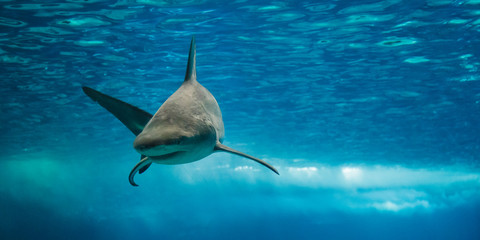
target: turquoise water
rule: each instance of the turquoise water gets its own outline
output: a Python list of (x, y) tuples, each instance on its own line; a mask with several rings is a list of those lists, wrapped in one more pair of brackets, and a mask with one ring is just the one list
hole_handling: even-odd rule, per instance
[[(0, 4), (0, 95), (0, 236), (7, 239), (480, 239), (480, 54), (480, 0), (296, 1), (179, 1), (127, 0), (14, 1), (2, 0)], [(226, 131), (225, 144), (269, 162), (280, 171), (279, 177), (255, 162), (225, 153), (215, 153), (198, 162), (172, 166), (154, 164), (144, 174), (135, 176), (139, 187), (132, 187), (128, 181), (128, 173), (141, 158), (132, 145), (135, 136), (109, 113), (88, 98), (81, 90), (81, 86), (91, 87), (153, 113), (180, 85), (184, 78), (190, 40), (194, 34), (197, 44), (197, 80), (214, 95), (221, 108)]]

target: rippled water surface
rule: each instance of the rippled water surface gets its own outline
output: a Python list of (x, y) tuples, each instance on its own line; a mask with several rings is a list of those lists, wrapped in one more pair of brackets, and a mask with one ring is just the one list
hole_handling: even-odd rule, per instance
[[(7, 239), (405, 239), (480, 239), (480, 210), (480, 0), (290, 1), (198, 1), (122, 0), (18, 1), (0, 0), (0, 7), (0, 208), (0, 234)], [(197, 39), (197, 80), (214, 95), (222, 110), (226, 133), (224, 144), (266, 160), (280, 171), (279, 177), (252, 161), (224, 153), (215, 153), (200, 161), (184, 165), (154, 165), (136, 179), (140, 187), (131, 187), (127, 175), (140, 158), (132, 146), (135, 136), (108, 112), (85, 96), (80, 86), (91, 87), (153, 113), (181, 85), (184, 75), (191, 36)]]

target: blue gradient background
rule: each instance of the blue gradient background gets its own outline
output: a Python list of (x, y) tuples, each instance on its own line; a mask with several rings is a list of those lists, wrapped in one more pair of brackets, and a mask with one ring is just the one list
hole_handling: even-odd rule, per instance
[[(480, 239), (480, 74), (480, 0), (381, 1), (157, 1), (153, 0), (83, 1), (4, 1), (0, 2), (0, 234), (2, 239)], [(191, 35), (197, 36), (197, 79), (216, 96), (223, 113), (227, 145), (265, 160), (279, 169), (280, 176), (249, 160), (224, 153), (216, 153), (198, 162), (175, 166), (153, 165), (146, 173), (137, 176), (138, 189), (129, 185), (127, 176), (140, 157), (132, 147), (134, 136), (116, 119), (82, 93), (81, 86), (86, 85), (154, 113), (164, 100), (178, 88), (184, 76)]]

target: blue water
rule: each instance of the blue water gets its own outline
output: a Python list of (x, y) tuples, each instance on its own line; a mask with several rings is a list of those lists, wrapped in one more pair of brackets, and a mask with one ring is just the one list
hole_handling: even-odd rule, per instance
[[(187, 1), (123, 0), (17, 1), (1, 0), (0, 5), (0, 231), (1, 239), (480, 239), (480, 0), (293, 1)], [(154, 164), (144, 174), (135, 176), (139, 187), (132, 187), (128, 181), (128, 173), (141, 158), (131, 146), (135, 136), (108, 112), (85, 96), (80, 86), (89, 86), (153, 113), (179, 86), (184, 78), (190, 39), (194, 34), (197, 42), (197, 78), (216, 98), (222, 110), (226, 131), (225, 144), (269, 162), (280, 171), (279, 177), (255, 162), (225, 153), (216, 153), (198, 162), (172, 166)]]

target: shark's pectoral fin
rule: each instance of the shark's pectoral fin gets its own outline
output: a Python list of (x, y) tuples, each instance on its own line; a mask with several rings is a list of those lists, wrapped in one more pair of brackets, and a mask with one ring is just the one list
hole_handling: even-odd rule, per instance
[[(152, 163), (151, 161), (150, 163), (146, 165), (139, 170), (139, 174), (141, 174), (147, 170), (150, 166)], [(142, 155), (141, 156), (140, 161), (146, 157), (148, 156)]]
[(264, 161), (260, 159), (254, 157), (238, 151), (229, 147), (226, 146), (220, 143), (217, 143), (214, 148), (215, 151), (223, 151), (238, 155), (243, 157), (248, 158), (257, 162), (263, 165), (268, 168), (274, 172), (279, 175), (278, 171), (272, 166)]
[(141, 161), (137, 163), (133, 169), (131, 171), (129, 175), (129, 181), (132, 186), (138, 186), (134, 181), (134, 177), (137, 172), (141, 171), (141, 169), (145, 169), (142, 171), (145, 171), (152, 162), (152, 160), (147, 157), (144, 157)]
[(82, 87), (85, 94), (89, 97), (94, 101), (97, 102), (111, 113), (118, 119), (130, 130), (136, 135), (140, 133), (153, 115), (137, 107), (117, 99), (85, 86)]
[(147, 170), (150, 166), (152, 163), (150, 163), (146, 165), (139, 170), (139, 174), (141, 174)]

